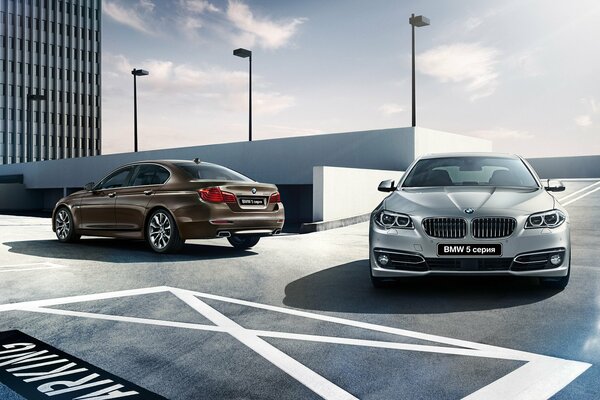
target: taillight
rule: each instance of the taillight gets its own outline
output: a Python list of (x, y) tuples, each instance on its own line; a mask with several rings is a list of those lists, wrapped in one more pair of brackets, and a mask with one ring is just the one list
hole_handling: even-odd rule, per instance
[(236, 196), (231, 193), (223, 191), (217, 187), (209, 187), (211, 188), (206, 188), (198, 190), (201, 199), (208, 202), (217, 203), (236, 203), (237, 201)]
[(277, 203), (281, 202), (281, 197), (279, 192), (272, 193), (269, 199), (269, 203)]

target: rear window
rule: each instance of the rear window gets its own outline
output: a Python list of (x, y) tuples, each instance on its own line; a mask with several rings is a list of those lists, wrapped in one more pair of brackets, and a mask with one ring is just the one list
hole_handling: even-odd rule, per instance
[(228, 168), (213, 164), (201, 163), (202, 164), (184, 163), (174, 164), (185, 172), (191, 179), (198, 180), (232, 181), (253, 181), (253, 180), (235, 171)]

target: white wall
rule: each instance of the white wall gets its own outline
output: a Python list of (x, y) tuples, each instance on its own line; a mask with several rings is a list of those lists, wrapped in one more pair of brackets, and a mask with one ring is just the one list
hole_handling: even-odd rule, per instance
[(424, 154), (450, 152), (487, 152), (492, 151), (492, 142), (489, 140), (441, 131), (417, 127), (415, 134), (414, 159)]
[(387, 194), (376, 190), (382, 180), (392, 179), (398, 182), (404, 171), (378, 170), (334, 167), (324, 166), (314, 166), (313, 171), (313, 221), (328, 221), (357, 216), (371, 212)]

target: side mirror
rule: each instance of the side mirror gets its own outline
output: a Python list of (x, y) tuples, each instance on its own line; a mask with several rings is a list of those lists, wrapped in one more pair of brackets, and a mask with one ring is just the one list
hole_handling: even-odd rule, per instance
[(95, 184), (94, 182), (90, 182), (88, 183), (84, 186), (84, 190), (88, 191), (92, 191), (93, 187), (94, 189)]
[(396, 188), (394, 180), (385, 180), (381, 182), (378, 187), (378, 191), (383, 192), (391, 192), (396, 190)]
[(552, 180), (548, 179), (547, 181), (547, 185), (544, 187), (546, 191), (551, 192), (561, 192), (565, 190), (565, 187), (562, 181), (558, 180)]

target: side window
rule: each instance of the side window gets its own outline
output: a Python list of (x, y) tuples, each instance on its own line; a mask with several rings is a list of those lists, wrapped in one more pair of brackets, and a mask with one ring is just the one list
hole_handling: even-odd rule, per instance
[(157, 165), (141, 165), (138, 169), (135, 177), (132, 183), (132, 186), (138, 186), (151, 185), (162, 184), (166, 182), (170, 175), (168, 171), (164, 168)]
[(130, 175), (133, 169), (132, 167), (126, 167), (115, 172), (104, 179), (97, 187), (97, 189), (106, 189), (117, 188), (121, 187), (126, 186), (129, 180)]

